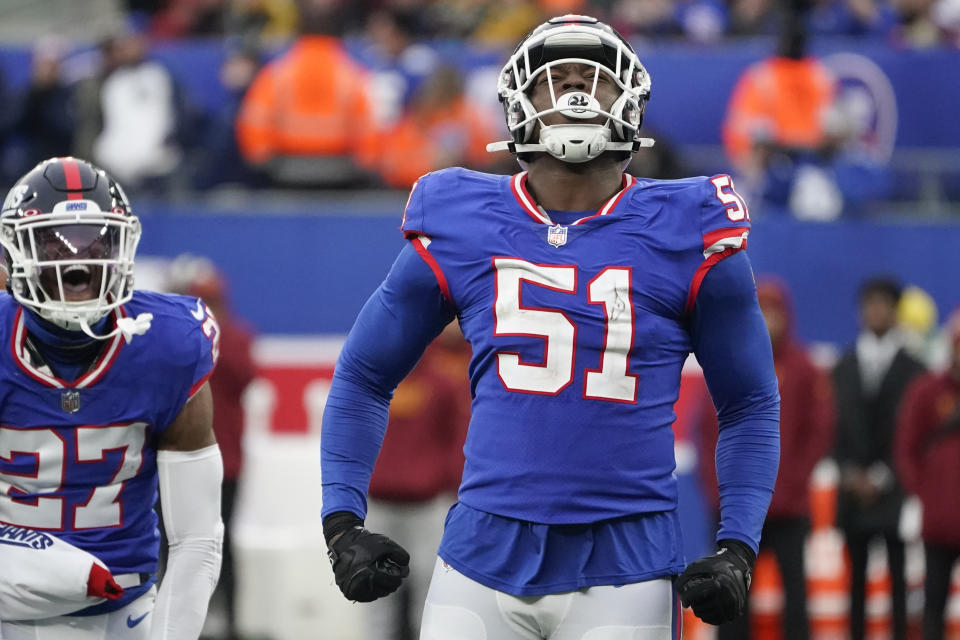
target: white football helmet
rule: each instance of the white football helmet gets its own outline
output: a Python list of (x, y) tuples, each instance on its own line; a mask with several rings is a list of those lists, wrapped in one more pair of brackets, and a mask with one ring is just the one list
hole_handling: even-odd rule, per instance
[[(140, 224), (120, 186), (104, 171), (85, 161), (73, 158), (54, 158), (40, 163), (17, 182), (9, 192), (0, 211), (0, 245), (3, 251), (3, 266), (8, 273), (8, 288), (18, 302), (54, 324), (72, 330), (81, 330), (96, 338), (109, 337), (91, 335), (89, 327), (132, 298), (133, 290), (134, 258), (141, 231)], [(120, 317), (118, 328), (109, 335), (122, 331), (133, 319)]]
[[(546, 152), (563, 161), (577, 163), (589, 161), (606, 151), (634, 152), (641, 147), (652, 146), (654, 140), (638, 136), (646, 104), (650, 96), (651, 79), (630, 44), (611, 27), (590, 16), (567, 15), (554, 18), (539, 26), (521, 42), (500, 73), (498, 91), (512, 140), (488, 144), (487, 151), (508, 150), (513, 153)], [(596, 67), (590, 92), (569, 92), (558, 96), (550, 74), (551, 67), (568, 63), (579, 63)], [(529, 99), (532, 83), (542, 72), (547, 74), (553, 106), (538, 112)], [(620, 89), (620, 95), (608, 110), (603, 109), (596, 97), (597, 82), (602, 71), (611, 77)], [(598, 116), (607, 118), (604, 123), (544, 125), (541, 117), (556, 112), (573, 119), (594, 119)], [(539, 140), (532, 139), (539, 122)]]

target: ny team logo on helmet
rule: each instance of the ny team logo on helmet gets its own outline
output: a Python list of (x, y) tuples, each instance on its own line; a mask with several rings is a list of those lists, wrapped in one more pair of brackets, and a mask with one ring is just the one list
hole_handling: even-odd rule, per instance
[[(505, 111), (506, 123), (513, 140), (488, 144), (487, 151), (508, 150), (514, 153), (543, 151), (569, 162), (585, 162), (611, 150), (633, 152), (643, 146), (652, 146), (653, 140), (638, 136), (651, 86), (650, 76), (627, 41), (611, 27), (589, 16), (567, 15), (554, 18), (538, 27), (521, 42), (501, 71), (498, 82), (498, 95)], [(552, 67), (571, 63), (594, 66), (593, 82), (589, 92), (575, 92), (558, 95), (550, 73)], [(544, 72), (549, 84), (552, 106), (538, 111), (529, 98), (534, 80)], [(616, 83), (621, 94), (607, 110), (597, 100), (597, 82), (603, 72)], [(541, 117), (558, 112), (572, 119), (607, 118), (602, 124), (584, 123), (545, 125)], [(532, 140), (538, 123), (539, 141)]]
[(134, 258), (140, 235), (140, 226), (122, 189), (107, 173), (86, 161), (68, 157), (45, 160), (22, 177), (7, 194), (0, 216), (0, 245), (3, 251), (3, 264), (9, 275), (9, 288), (16, 300), (48, 320), (69, 329), (91, 325), (132, 298)]

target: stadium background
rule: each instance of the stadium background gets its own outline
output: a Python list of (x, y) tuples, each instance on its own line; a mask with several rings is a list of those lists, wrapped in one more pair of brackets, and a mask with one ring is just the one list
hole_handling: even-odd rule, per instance
[[(184, 252), (211, 257), (229, 281), (235, 310), (259, 330), (255, 353), (263, 375), (247, 394), (247, 468), (236, 530), (242, 627), (251, 635), (276, 638), (356, 638), (361, 608), (341, 601), (326, 565), (319, 520), (319, 426), (326, 389), (339, 345), (361, 305), (382, 277), (402, 243), (398, 228), (406, 192), (381, 188), (360, 191), (258, 188), (230, 184), (165, 194), (131, 194), (144, 226), (139, 275), (142, 286), (162, 288), (167, 262)], [(820, 35), (813, 38), (810, 49), (840, 73), (863, 83), (878, 121), (894, 125), (876, 133), (879, 147), (886, 145), (884, 197), (829, 221), (802, 220), (779, 208), (754, 209), (749, 254), (757, 272), (780, 275), (794, 291), (799, 336), (810, 343), (823, 366), (856, 336), (856, 287), (869, 274), (888, 273), (931, 294), (943, 318), (960, 303), (956, 277), (960, 264), (960, 52), (949, 38), (934, 46), (915, 48), (885, 36)], [(719, 133), (729, 97), (737, 77), (751, 64), (773, 53), (774, 34), (694, 42), (688, 37), (638, 33), (630, 37), (653, 78), (654, 91), (644, 125), (679, 155), (689, 175), (728, 172)], [(6, 96), (15, 96), (29, 84), (36, 41), (54, 34), (66, 44), (65, 57), (80, 65), (119, 18), (130, 19), (122, 3), (103, 0), (80, 2), (1, 0), (0, 9), (0, 67)], [(815, 473), (815, 532), (810, 541), (811, 610), (817, 640), (842, 638), (845, 597), (842, 545), (831, 525), (831, 489), (835, 471), (826, 460)], [(223, 36), (188, 36), (152, 39), (148, 56), (168, 68), (192, 108), (210, 114), (226, 108), (228, 97), (217, 76), (230, 45)], [(440, 38), (425, 41), (463, 74), (467, 96), (497, 116), (494, 80), (507, 48), (467, 39)], [(694, 451), (687, 437), (687, 406), (703, 391), (694, 362), (690, 365), (678, 410), (678, 463), (683, 483), (688, 555), (695, 556), (709, 545), (703, 506), (692, 475)], [(769, 640), (777, 637), (776, 616), (780, 604), (775, 574), (760, 568), (754, 595), (758, 620)], [(879, 555), (872, 564), (869, 614), (875, 639), (885, 637), (884, 566)], [(347, 34), (346, 47), (358, 60), (376, 70), (362, 31)], [(915, 544), (909, 558), (912, 610), (916, 611), (923, 562)], [(960, 633), (960, 598), (954, 598), (949, 610), (954, 635)], [(265, 45), (268, 58), (283, 52), (289, 41), (281, 38)], [(691, 623), (686, 638), (709, 638), (709, 631)], [(7, 141), (16, 149), (16, 131), (6, 131)]]

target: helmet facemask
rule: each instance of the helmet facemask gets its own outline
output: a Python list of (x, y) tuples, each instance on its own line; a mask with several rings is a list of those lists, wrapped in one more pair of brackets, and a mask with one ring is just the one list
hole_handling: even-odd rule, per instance
[[(642, 146), (651, 146), (654, 140), (639, 138), (639, 130), (650, 89), (650, 77), (628, 43), (606, 25), (584, 16), (565, 16), (542, 25), (522, 42), (503, 68), (498, 81), (498, 92), (512, 140), (488, 145), (490, 151), (506, 149), (516, 153), (545, 151), (561, 160), (576, 163), (592, 160), (605, 151), (625, 151), (631, 153)], [(551, 69), (564, 64), (580, 64), (593, 69), (592, 80), (587, 90), (559, 94), (553, 83)], [(546, 109), (538, 110), (530, 100), (535, 81), (546, 73), (551, 103)], [(597, 99), (598, 82), (603, 73), (616, 85), (619, 95), (606, 110)], [(604, 121), (547, 125), (541, 118), (555, 112), (574, 120), (594, 120), (601, 117)], [(539, 123), (539, 140), (534, 142), (533, 137)]]
[(88, 200), (71, 200), (57, 203), (52, 212), (0, 218), (0, 242), (4, 250), (4, 262), (9, 274), (11, 292), (17, 301), (43, 318), (66, 329), (77, 330), (93, 325), (114, 309), (129, 301), (133, 294), (134, 258), (140, 235), (139, 219), (131, 215), (101, 211), (96, 202)]

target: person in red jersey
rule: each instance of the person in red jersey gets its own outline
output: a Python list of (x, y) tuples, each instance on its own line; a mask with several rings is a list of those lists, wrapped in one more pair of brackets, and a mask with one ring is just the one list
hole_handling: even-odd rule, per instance
[(922, 531), (926, 563), (923, 633), (923, 640), (942, 640), (944, 636), (944, 614), (950, 590), (953, 567), (960, 556), (960, 514), (954, 492), (950, 489), (960, 485), (960, 366), (960, 310), (948, 319), (947, 331), (951, 347), (951, 365), (942, 373), (928, 373), (918, 378), (909, 388), (903, 401), (896, 434), (895, 463), (903, 485), (908, 492), (919, 497), (923, 508)]
[[(832, 390), (828, 376), (816, 368), (805, 348), (795, 336), (792, 304), (787, 284), (771, 276), (758, 277), (757, 294), (771, 340), (781, 402), (780, 434), (783, 450), (790, 454), (782, 456), (775, 488), (763, 529), (760, 546), (773, 552), (777, 559), (785, 591), (783, 632), (785, 640), (805, 640), (809, 638), (804, 567), (804, 545), (810, 526), (810, 476), (817, 462), (826, 455), (830, 446), (833, 426)], [(716, 415), (711, 404), (704, 413), (704, 424), (700, 432), (700, 471), (704, 486), (711, 495), (713, 508), (719, 513), (719, 504), (714, 457), (717, 436)], [(718, 640), (746, 640), (750, 638), (749, 614), (718, 627)]]
[(463, 447), (470, 415), (470, 393), (467, 372), (470, 350), (456, 323), (451, 323), (427, 349), (418, 365), (398, 387), (391, 404), (387, 433), (371, 479), (367, 522), (376, 530), (384, 532), (412, 551), (410, 573), (397, 594), (371, 603), (365, 638), (369, 640), (393, 640), (418, 637), (423, 606), (432, 573), (447, 511), (455, 501), (464, 463)]

